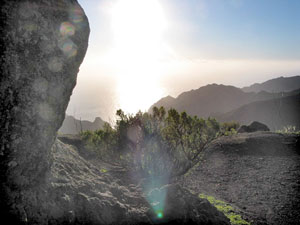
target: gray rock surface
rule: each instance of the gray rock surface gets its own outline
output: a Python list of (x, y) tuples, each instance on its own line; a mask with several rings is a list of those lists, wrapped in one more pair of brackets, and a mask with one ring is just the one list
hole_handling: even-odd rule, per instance
[[(45, 176), (51, 167), (52, 161), (50, 149), (55, 140), (56, 132), (63, 122), (66, 108), (76, 81), (78, 71), (87, 49), (89, 33), (89, 25), (83, 10), (75, 0), (35, 0), (31, 1), (21, 0), (2, 0), (1, 16), (2, 30), (1, 43), (4, 43), (1, 58), (0, 95), (0, 121), (1, 134), (0, 138), (1, 184), (1, 208), (10, 208), (11, 212), (5, 212), (10, 215), (12, 211), (16, 218), (22, 218), (26, 221), (30, 210), (34, 214), (34, 207), (29, 208), (21, 202), (31, 202), (39, 200), (37, 196), (24, 195), (22, 190), (29, 190), (33, 187), (37, 187), (45, 183)], [(35, 208), (39, 208), (37, 203)]]
[[(76, 82), (76, 77), (88, 45), (89, 27), (87, 19), (82, 9), (75, 0), (3, 0), (1, 11), (1, 21), (4, 33), (0, 38), (5, 44), (1, 57), (0, 110), (0, 194), (1, 198), (0, 205), (1, 220), (14, 224), (148, 224), (161, 222), (153, 220), (153, 210), (140, 188), (133, 186), (125, 187), (119, 184), (117, 179), (84, 159), (71, 147), (56, 139), (56, 134), (64, 119), (67, 105)], [(228, 219), (207, 202), (179, 187), (170, 186), (165, 188), (166, 192), (170, 191), (166, 201), (167, 208), (164, 222), (169, 222), (168, 218), (181, 223), (191, 221), (197, 224), (229, 224)], [(182, 203), (179, 207), (182, 213), (177, 213), (178, 201)]]

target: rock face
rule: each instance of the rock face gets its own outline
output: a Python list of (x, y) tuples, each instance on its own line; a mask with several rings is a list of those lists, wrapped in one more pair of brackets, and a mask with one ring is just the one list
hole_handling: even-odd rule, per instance
[(247, 126), (248, 125), (243, 125), (239, 128), (237, 132), (240, 133), (247, 133), (261, 131), (270, 131), (270, 130), (265, 124), (255, 121), (253, 122), (249, 125)]
[[(32, 202), (37, 201), (36, 196), (27, 196), (22, 192), (45, 183), (45, 176), (51, 167), (52, 161), (50, 150), (55, 140), (56, 134), (64, 119), (66, 107), (75, 84), (78, 71), (87, 49), (89, 33), (89, 25), (83, 10), (75, 0), (35, 0), (31, 1), (21, 0), (2, 0), (1, 17), (2, 27), (5, 35), (1, 35), (1, 42), (5, 43), (1, 58), (0, 106), (1, 132), (0, 142), (1, 178), (1, 196), (6, 197), (5, 201), (1, 200), (2, 208), (10, 208), (15, 217), (27, 220), (29, 216), (26, 207), (20, 202)], [(37, 209), (31, 206), (32, 213), (40, 207), (35, 202)]]
[[(1, 20), (4, 33), (0, 38), (6, 45), (1, 57), (0, 96), (0, 179), (0, 212), (2, 221), (8, 220), (12, 224), (143, 224), (161, 223), (155, 220), (151, 204), (146, 199), (145, 193), (139, 188), (122, 186), (112, 175), (86, 161), (71, 147), (56, 139), (56, 134), (64, 119), (67, 105), (76, 82), (76, 77), (88, 45), (89, 27), (86, 16), (76, 0), (3, 0)], [(171, 185), (164, 190), (170, 193), (166, 199), (167, 211), (164, 222), (173, 221), (188, 222), (189, 220), (197, 224), (229, 224), (228, 219), (204, 200), (199, 200), (196, 196), (185, 190)], [(176, 204), (179, 200), (184, 203), (180, 206), (183, 212), (174, 214)]]

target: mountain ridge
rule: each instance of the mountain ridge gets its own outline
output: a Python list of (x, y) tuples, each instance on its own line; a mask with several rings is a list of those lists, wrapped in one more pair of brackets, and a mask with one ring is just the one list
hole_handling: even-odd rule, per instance
[(299, 88), (300, 86), (300, 75), (295, 75), (297, 76), (287, 77), (283, 77), (283, 76), (276, 78), (268, 80), (262, 83), (255, 83), (249, 86), (244, 87), (241, 89), (245, 92), (258, 92), (263, 90), (269, 92), (277, 92), (288, 91), (292, 91)]
[(58, 131), (59, 133), (66, 134), (78, 134), (82, 131), (91, 130), (89, 131), (94, 131), (102, 128), (105, 122), (100, 117), (96, 117), (93, 122), (86, 120), (79, 120), (72, 116), (68, 115), (66, 115), (62, 125)]
[(300, 109), (300, 90), (298, 90), (298, 94), (285, 97), (268, 100), (260, 101), (253, 102), (242, 106), (237, 109), (231, 111), (215, 117), (221, 122), (230, 121), (236, 121), (242, 124), (248, 124), (253, 121), (258, 120), (263, 123), (267, 125), (271, 130), (278, 130), (284, 127), (289, 126), (295, 126), (296, 130), (300, 129), (300, 119), (299, 115)]
[[(265, 90), (261, 90), (258, 92), (247, 92), (243, 91), (243, 88), (238, 88), (231, 85), (215, 84), (215, 83), (204, 86), (197, 89), (184, 92), (180, 94), (175, 98), (168, 96), (159, 100), (150, 107), (149, 112), (151, 113), (154, 106), (159, 107), (163, 106), (167, 109), (173, 108), (180, 112), (185, 111), (191, 115), (195, 115), (199, 117), (215, 117), (224, 121), (225, 115), (244, 106), (255, 102), (264, 101), (269, 101), (299, 94), (300, 92), (300, 83), (295, 82), (294, 86), (299, 88), (291, 91), (289, 87), (287, 90), (281, 89), (279, 90), (285, 90), (276, 93), (272, 93)], [(282, 77), (263, 82), (269, 84), (275, 81), (276, 83), (276, 87), (279, 87), (278, 81), (284, 80), (287, 78)], [(249, 122), (248, 120), (230, 117), (230, 120), (239, 120), (243, 123)], [(273, 129), (278, 128), (278, 124), (282, 125), (294, 125), (292, 124), (284, 124), (277, 121), (275, 126), (271, 126)], [(294, 118), (294, 112), (285, 112), (287, 117), (290, 117)], [(268, 110), (262, 106), (264, 113), (272, 113), (271, 109)], [(254, 113), (258, 118), (250, 117), (254, 120), (261, 120), (261, 117)], [(297, 81), (300, 76), (293, 77), (289, 77), (288, 79), (295, 78)], [(287, 106), (291, 109), (299, 110), (298, 109), (291, 106)], [(297, 99), (294, 99), (295, 103), (293, 104), (297, 104)], [(289, 118), (292, 122), (297, 120)], [(260, 108), (256, 108), (257, 112), (259, 112)], [(256, 110), (252, 109), (253, 113)], [(269, 102), (266, 104), (270, 106)], [(296, 112), (300, 112), (300, 110)]]

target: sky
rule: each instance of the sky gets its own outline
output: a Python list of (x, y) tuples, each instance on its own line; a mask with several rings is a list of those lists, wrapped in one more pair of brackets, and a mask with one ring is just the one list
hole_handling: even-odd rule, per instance
[(78, 0), (89, 20), (91, 30), (88, 50), (80, 69), (75, 87), (67, 110), (67, 114), (83, 119), (93, 120), (98, 116), (109, 122), (114, 120), (116, 110), (120, 108), (125, 112), (133, 114), (139, 110), (147, 111), (150, 106), (161, 98), (169, 95), (176, 97), (183, 92), (213, 83), (242, 87), (281, 76), (294, 76), (300, 74), (300, 0), (295, 0)]

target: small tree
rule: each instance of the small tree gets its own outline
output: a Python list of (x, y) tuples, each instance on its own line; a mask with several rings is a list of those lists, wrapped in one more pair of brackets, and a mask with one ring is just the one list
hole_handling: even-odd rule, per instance
[(192, 168), (199, 160), (199, 156), (202, 151), (217, 137), (220, 127), (218, 123), (215, 119), (209, 118), (206, 120), (199, 118), (195, 116), (194, 117), (188, 116), (185, 111), (180, 114), (174, 109), (170, 109), (168, 112), (168, 115), (166, 119), (166, 125), (164, 126), (162, 134), (168, 145), (171, 152), (175, 152), (175, 154), (171, 154), (177, 158), (174, 161), (174, 166), (173, 175), (177, 176), (185, 174), (188, 170)]
[(225, 122), (221, 124), (220, 131), (221, 135), (229, 136), (230, 135), (236, 134), (238, 129), (240, 126), (241, 125), (237, 122)]
[(167, 113), (163, 107), (158, 108), (154, 106), (152, 114), (139, 112), (135, 116), (127, 115), (121, 110), (117, 110), (117, 117), (116, 125), (114, 129), (107, 125), (101, 130), (96, 131), (93, 135), (86, 133), (88, 138), (100, 151), (102, 157), (112, 155), (118, 155), (118, 157), (111, 158), (112, 161), (121, 158), (121, 163), (129, 169), (138, 173), (142, 176), (179, 176), (184, 174), (195, 165), (199, 162), (201, 152), (218, 136), (220, 129), (219, 123), (213, 117), (206, 120), (196, 117), (191, 117), (185, 112), (179, 113), (174, 109), (170, 109)]
[(86, 148), (94, 153), (103, 160), (107, 161), (111, 161), (112, 158), (120, 158), (118, 157), (117, 144), (117, 134), (115, 130), (111, 127), (109, 123), (104, 123), (103, 128), (95, 131), (91, 131), (87, 130), (80, 133), (82, 138), (85, 142), (86, 144)]

